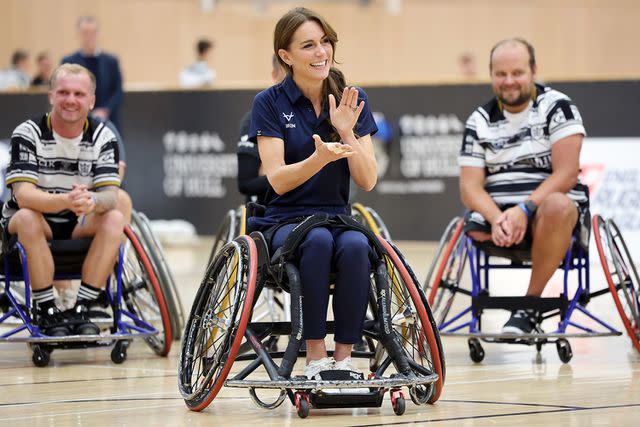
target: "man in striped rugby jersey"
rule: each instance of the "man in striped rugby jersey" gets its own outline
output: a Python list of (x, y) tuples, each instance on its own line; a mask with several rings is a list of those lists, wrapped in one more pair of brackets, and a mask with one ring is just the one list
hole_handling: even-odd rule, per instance
[[(465, 218), (465, 232), (476, 241), (491, 241), (499, 247), (531, 247), (532, 269), (527, 295), (540, 297), (546, 284), (562, 260), (570, 244), (572, 236), (575, 232), (583, 243), (588, 242), (588, 195), (586, 187), (579, 183), (579, 156), (585, 131), (579, 111), (567, 96), (551, 88), (536, 83), (536, 66), (534, 49), (527, 41), (517, 38), (500, 41), (494, 46), (490, 55), (490, 71), (494, 98), (474, 111), (467, 121), (459, 161), (461, 167), (460, 188), (462, 201), (469, 210)], [(502, 330), (506, 333), (532, 333), (536, 328), (536, 314), (531, 310), (515, 310)]]
[[(124, 214), (118, 210), (118, 189), (120, 185), (118, 170), (119, 155), (117, 142), (113, 132), (100, 121), (88, 116), (95, 103), (95, 77), (85, 68), (76, 64), (63, 64), (52, 73), (49, 99), (52, 107), (51, 112), (20, 124), (14, 131), (11, 142), (11, 160), (7, 171), (6, 182), (11, 190), (11, 198), (4, 204), (0, 224), (5, 242), (14, 234), (26, 250), (34, 303), (38, 312), (38, 322), (45, 334), (59, 336), (73, 334), (88, 335), (99, 334), (99, 328), (88, 319), (88, 307), (96, 300), (115, 262), (125, 222)], [(82, 280), (75, 306), (70, 313), (60, 313), (55, 304), (53, 286), (54, 265), (47, 239), (72, 239), (94, 237), (82, 269)]]

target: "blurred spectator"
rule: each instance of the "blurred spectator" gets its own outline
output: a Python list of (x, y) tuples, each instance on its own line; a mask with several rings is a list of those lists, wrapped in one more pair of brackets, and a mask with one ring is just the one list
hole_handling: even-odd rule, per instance
[(36, 64), (37, 70), (35, 76), (31, 82), (31, 86), (48, 86), (52, 71), (53, 67), (52, 62), (47, 52), (41, 52), (36, 59)]
[(458, 62), (460, 74), (463, 78), (470, 79), (477, 79), (477, 70), (475, 56), (469, 52), (465, 52), (459, 56)]
[(123, 98), (122, 79), (119, 64), (117, 57), (102, 51), (98, 46), (98, 38), (99, 30), (97, 20), (90, 15), (79, 18), (77, 26), (80, 43), (80, 50), (62, 59), (62, 63), (74, 63), (82, 65), (91, 71), (95, 76), (97, 85), (96, 90), (96, 102), (91, 114), (104, 120), (109, 120), (116, 126), (118, 130), (122, 131), (120, 122), (119, 111)]
[(208, 61), (210, 58), (210, 53), (213, 49), (213, 43), (207, 39), (200, 39), (196, 45), (197, 60), (182, 71), (179, 76), (180, 86), (185, 87), (190, 87), (211, 86), (214, 82), (216, 78), (216, 73), (214, 69), (210, 68)]
[(24, 89), (29, 87), (30, 78), (29, 77), (30, 68), (29, 55), (27, 51), (21, 49), (14, 51), (11, 57), (11, 67), (0, 73), (0, 89)]

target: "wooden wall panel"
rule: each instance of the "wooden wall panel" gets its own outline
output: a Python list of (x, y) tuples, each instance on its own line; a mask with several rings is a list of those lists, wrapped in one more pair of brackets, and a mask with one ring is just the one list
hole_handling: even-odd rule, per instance
[[(640, 16), (640, 2), (633, 0), (513, 0), (508, 3), (498, 0), (403, 0), (402, 14), (393, 17), (387, 13), (384, 0), (372, 0), (369, 7), (362, 7), (357, 0), (338, 2), (304, 2), (324, 15), (337, 30), (340, 38), (338, 53), (342, 68), (350, 79), (362, 83), (400, 84), (461, 81), (456, 58), (464, 51), (475, 54), (481, 81), (486, 79), (489, 49), (498, 39), (518, 35), (529, 39), (537, 48), (540, 77), (546, 79), (640, 78), (640, 56), (635, 54), (640, 32), (636, 24)], [(0, 67), (7, 66), (12, 50), (21, 46), (34, 54), (47, 48), (56, 60), (77, 48), (75, 21), (81, 14), (92, 14), (100, 18), (103, 49), (119, 54), (128, 88), (175, 87), (180, 69), (193, 60), (193, 43), (199, 36), (215, 38), (216, 44), (213, 61), (219, 77), (218, 87), (259, 87), (268, 84), (273, 27), (278, 18), (296, 3), (282, 0), (272, 0), (263, 12), (256, 11), (254, 0), (217, 0), (215, 10), (202, 12), (200, 0), (1, 0), (0, 5)]]

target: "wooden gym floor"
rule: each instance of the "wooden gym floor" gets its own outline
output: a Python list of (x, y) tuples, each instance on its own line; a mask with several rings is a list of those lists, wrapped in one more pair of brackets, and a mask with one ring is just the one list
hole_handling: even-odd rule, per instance
[[(501, 344), (484, 344), (486, 356), (482, 363), (474, 364), (469, 358), (466, 338), (443, 337), (447, 367), (446, 383), (440, 400), (434, 405), (416, 407), (407, 397), (407, 410), (402, 417), (394, 415), (388, 397), (381, 408), (313, 410), (305, 421), (298, 418), (292, 405), (287, 402), (272, 412), (255, 407), (246, 390), (224, 388), (210, 406), (200, 414), (188, 411), (177, 390), (176, 368), (180, 345), (175, 342), (168, 358), (157, 357), (141, 342), (134, 342), (129, 350), (128, 360), (122, 365), (112, 364), (107, 348), (55, 351), (49, 368), (37, 368), (32, 365), (30, 352), (24, 344), (0, 344), (0, 425), (59, 426), (167, 426), (258, 425), (264, 426), (315, 425), (347, 426), (458, 425), (469, 426), (506, 425), (549, 426), (636, 425), (640, 416), (640, 357), (633, 349), (628, 338), (624, 336), (570, 340), (575, 355), (568, 365), (560, 362), (554, 345), (545, 346), (538, 357), (533, 347)], [(187, 313), (200, 280), (211, 242), (204, 239), (192, 245), (165, 248), (165, 253), (181, 292)], [(421, 281), (424, 277), (435, 248), (432, 243), (400, 242), (400, 246)], [(617, 327), (621, 325), (610, 295), (606, 295), (592, 301), (588, 308)], [(501, 294), (523, 294), (527, 273), (506, 273), (498, 279)], [(488, 315), (484, 324), (485, 331), (498, 330), (507, 317), (507, 312)], [(599, 289), (605, 285), (599, 265), (595, 264), (592, 270), (592, 289)], [(548, 290), (559, 290), (560, 278), (554, 276)], [(363, 371), (367, 366), (366, 361), (358, 361)], [(238, 363), (233, 366), (234, 373), (244, 364)], [(295, 368), (301, 370), (302, 359)]]

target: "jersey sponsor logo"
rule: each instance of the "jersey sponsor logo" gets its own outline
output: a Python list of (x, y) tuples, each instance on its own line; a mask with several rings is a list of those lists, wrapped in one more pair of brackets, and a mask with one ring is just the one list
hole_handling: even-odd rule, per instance
[(286, 123), (285, 126), (285, 128), (296, 128), (296, 124), (294, 123)]
[(566, 117), (562, 109), (558, 109), (554, 114), (552, 117), (549, 127), (550, 132), (563, 123), (567, 121)]
[(115, 163), (115, 156), (113, 151), (109, 151), (109, 152), (101, 154), (98, 159), (98, 163), (100, 164), (111, 163)]
[(283, 114), (284, 118), (288, 121), (286, 122), (290, 122), (290, 121), (293, 117), (294, 115), (292, 111), (288, 116), (287, 114), (283, 112)]

